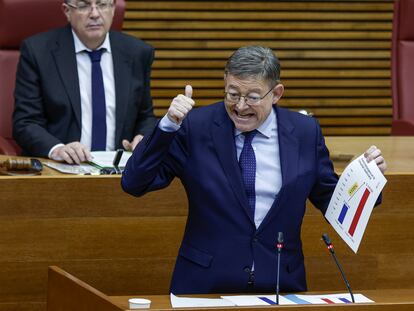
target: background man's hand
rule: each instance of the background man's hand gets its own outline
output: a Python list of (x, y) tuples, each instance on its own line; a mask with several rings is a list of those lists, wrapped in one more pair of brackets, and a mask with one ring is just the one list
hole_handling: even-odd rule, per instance
[(190, 84), (185, 87), (185, 95), (180, 94), (174, 98), (170, 105), (169, 110), (168, 108), (167, 116), (169, 120), (177, 124), (181, 124), (181, 123), (188, 113), (191, 110), (195, 103), (192, 99), (192, 96), (193, 90)]
[(387, 169), (387, 165), (384, 158), (383, 157), (380, 149), (373, 145), (374, 146), (369, 147), (367, 151), (364, 154), (364, 155), (368, 162), (374, 160), (381, 172), (384, 174), (385, 170)]
[(71, 142), (71, 143), (58, 147), (53, 151), (51, 155), (51, 159), (56, 161), (65, 162), (69, 164), (79, 164), (82, 162), (91, 161), (92, 157), (90, 151), (83, 145), (79, 142)]
[(142, 140), (144, 136), (139, 134), (133, 138), (132, 142), (127, 141), (129, 140), (124, 139), (122, 142), (122, 144), (125, 150), (129, 151), (133, 151), (138, 144)]

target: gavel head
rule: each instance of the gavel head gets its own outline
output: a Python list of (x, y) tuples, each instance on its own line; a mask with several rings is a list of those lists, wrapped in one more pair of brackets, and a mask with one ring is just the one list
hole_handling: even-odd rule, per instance
[(39, 172), (43, 169), (43, 165), (42, 164), (39, 160), (35, 159), (10, 158), (9, 158), (4, 161), (0, 163), (0, 167), (3, 167), (7, 169), (5, 170), (21, 171), (25, 170), (30, 171), (35, 171)]

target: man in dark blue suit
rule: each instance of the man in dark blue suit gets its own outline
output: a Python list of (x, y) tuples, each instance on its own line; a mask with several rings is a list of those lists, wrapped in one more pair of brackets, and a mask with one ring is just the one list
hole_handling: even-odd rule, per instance
[[(184, 95), (179, 95), (173, 100), (167, 113), (150, 136), (137, 147), (128, 163), (122, 178), (123, 190), (137, 196), (165, 187), (176, 177), (180, 178), (187, 193), (189, 204), (188, 220), (172, 278), (171, 291), (176, 294), (248, 292), (271, 292), (275, 290), (277, 256), (275, 249), (277, 233), (283, 231), (285, 238), (285, 247), (280, 266), (280, 288), (284, 291), (306, 291), (305, 271), (300, 234), (307, 198), (322, 212), (326, 210), (338, 179), (335, 173), (317, 119), (278, 107), (276, 104), (283, 94), (284, 88), (279, 79), (280, 67), (278, 60), (269, 48), (251, 46), (238, 49), (227, 62), (224, 75), (225, 93), (224, 101), (193, 110), (192, 89), (187, 85)], [(368, 160), (375, 160), (382, 172), (387, 168), (379, 149), (373, 146), (365, 152)]]
[[(70, 163), (79, 163), (91, 159), (90, 150), (114, 150), (120, 148), (133, 149), (147, 131), (151, 131), (156, 122), (153, 112), (150, 90), (150, 73), (154, 52), (151, 46), (138, 39), (116, 31), (110, 31), (115, 9), (115, 2), (111, 0), (88, 1), (78, 0), (65, 0), (61, 5), (70, 25), (39, 34), (25, 40), (21, 48), (21, 55), (17, 72), (15, 94), (15, 108), (13, 118), (13, 136), (26, 155), (45, 157)], [(94, 89), (94, 69), (92, 57), (99, 54), (98, 65), (101, 71), (101, 84)], [(99, 96), (94, 96), (96, 90), (100, 91)]]

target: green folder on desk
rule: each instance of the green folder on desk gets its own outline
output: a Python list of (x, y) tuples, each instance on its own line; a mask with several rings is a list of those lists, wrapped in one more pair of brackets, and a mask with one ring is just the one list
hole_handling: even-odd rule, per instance
[[(114, 168), (114, 160), (117, 153), (117, 151), (92, 151), (91, 154), (93, 158), (90, 164), (101, 169), (110, 169)], [(118, 167), (122, 170), (125, 166), (127, 162), (127, 161), (132, 154), (132, 152), (124, 151), (119, 162)]]

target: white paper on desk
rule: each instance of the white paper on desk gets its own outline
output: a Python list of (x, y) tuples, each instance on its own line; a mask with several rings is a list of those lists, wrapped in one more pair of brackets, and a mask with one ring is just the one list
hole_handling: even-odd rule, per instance
[(88, 164), (83, 163), (79, 165), (74, 165), (61, 163), (51, 162), (44, 162), (42, 163), (49, 167), (63, 173), (69, 174), (86, 175), (84, 174), (91, 175), (98, 175), (100, 170), (97, 168)]
[[(337, 304), (352, 303), (351, 297), (349, 293), (341, 293), (339, 294), (335, 294), (313, 295), (295, 295), (297, 294), (286, 295), (285, 298), (293, 301), (299, 304)], [(375, 302), (361, 294), (354, 294), (355, 303), (372, 303)]]
[[(113, 168), (113, 161), (116, 154), (116, 151), (92, 151), (91, 154), (93, 158), (91, 162), (92, 163), (102, 168)], [(117, 165), (121, 168), (124, 168), (129, 158), (132, 154), (132, 152), (124, 151), (121, 158), (119, 165)]]
[(172, 293), (170, 293), (170, 297), (171, 305), (173, 308), (200, 307), (207, 307), (230, 306), (235, 306), (235, 304), (227, 300), (220, 298), (200, 298), (178, 297), (176, 296)]
[(376, 201), (387, 181), (373, 160), (368, 164), (363, 154), (349, 164), (343, 172), (336, 186), (325, 215), (326, 218), (341, 237), (355, 253), (357, 252), (370, 216)]
[[(236, 305), (237, 306), (252, 306), (271, 305), (275, 305), (276, 303), (276, 295), (232, 295), (230, 296), (220, 296), (223, 298), (230, 301)], [(289, 305), (296, 304), (296, 303), (283, 297), (283, 296), (279, 295), (279, 305)]]

